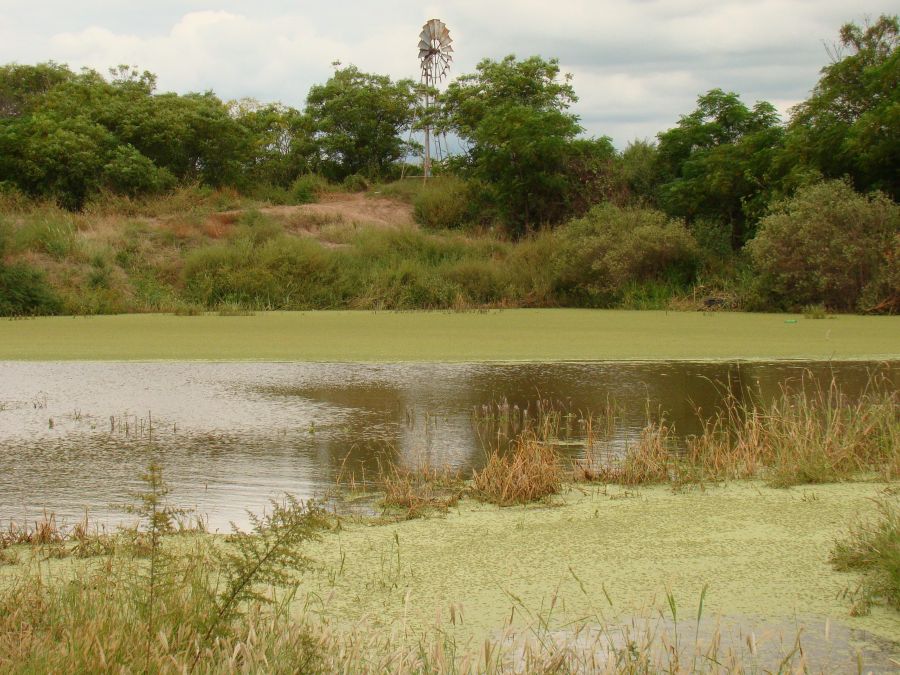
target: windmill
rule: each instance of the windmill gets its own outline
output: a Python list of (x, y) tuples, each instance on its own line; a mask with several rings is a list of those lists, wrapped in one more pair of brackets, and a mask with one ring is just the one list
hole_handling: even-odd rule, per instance
[(431, 19), (425, 23), (419, 36), (420, 40), (418, 44), (421, 76), (421, 81), (424, 86), (425, 130), (424, 155), (423, 170), (425, 179), (431, 176), (431, 144), (430, 109), (434, 102), (431, 95), (433, 89), (449, 72), (453, 54), (452, 39), (448, 28), (440, 19)]

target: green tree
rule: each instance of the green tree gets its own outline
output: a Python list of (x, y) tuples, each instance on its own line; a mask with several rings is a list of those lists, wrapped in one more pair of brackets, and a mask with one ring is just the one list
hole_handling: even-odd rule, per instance
[(460, 162), (463, 170), (492, 188), (492, 197), (512, 232), (520, 234), (536, 224), (560, 220), (570, 212), (576, 175), (590, 168), (589, 155), (593, 152), (606, 156), (610, 147), (607, 139), (591, 144), (575, 145), (574, 140), (582, 130), (575, 115), (566, 110), (577, 100), (569, 74), (561, 78), (557, 59), (546, 60), (536, 56), (521, 61), (510, 55), (499, 61), (486, 59), (479, 63), (475, 73), (464, 75), (450, 85), (442, 99), (442, 125), (468, 143), (467, 152)]
[(264, 105), (252, 99), (245, 99), (230, 104), (232, 114), (249, 132), (250, 146), (247, 168), (248, 179), (253, 183), (266, 183), (288, 188), (300, 175), (310, 172), (315, 153), (312, 124), (308, 116), (294, 108), (278, 104)]
[(733, 249), (739, 249), (748, 237), (748, 230), (764, 212), (772, 185), (778, 182), (772, 175), (773, 161), (784, 135), (777, 113), (771, 103), (759, 102), (751, 109), (741, 102), (737, 94), (714, 89), (698, 98), (698, 107), (694, 112), (681, 118), (677, 126), (659, 135), (658, 156), (662, 180), (658, 193), (659, 203), (669, 215), (684, 217), (690, 222), (697, 218), (708, 218), (722, 223), (729, 231)]
[[(822, 69), (822, 75), (810, 98), (793, 109), (787, 144), (790, 157), (794, 163), (808, 163), (826, 177), (835, 178), (849, 176), (858, 190), (880, 189), (896, 199), (900, 196), (900, 52), (900, 24), (897, 16), (881, 16), (876, 22), (863, 27), (848, 23), (841, 28), (839, 45), (833, 52), (833, 62)], [(849, 52), (839, 59), (842, 50)]]
[(413, 123), (418, 97), (415, 83), (407, 78), (394, 82), (387, 76), (364, 73), (351, 65), (337, 70), (325, 84), (313, 86), (308, 93), (306, 113), (314, 130), (319, 166), (324, 174), (335, 180), (342, 180), (349, 175), (358, 174), (375, 177), (387, 174), (391, 165), (405, 157), (410, 148), (401, 136)]

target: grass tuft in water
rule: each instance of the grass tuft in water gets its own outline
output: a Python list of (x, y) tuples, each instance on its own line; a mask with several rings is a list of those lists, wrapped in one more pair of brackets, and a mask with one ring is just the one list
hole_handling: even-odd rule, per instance
[(863, 576), (859, 589), (851, 594), (854, 602), (851, 612), (855, 615), (866, 614), (873, 602), (881, 601), (896, 609), (900, 609), (900, 503), (897, 499), (887, 496), (876, 501), (877, 515), (852, 525), (846, 537), (837, 541), (830, 555), (830, 561), (837, 570), (862, 572)]
[(518, 436), (508, 451), (492, 450), (483, 469), (473, 474), (473, 494), (480, 499), (503, 506), (507, 506), (537, 501), (558, 493), (562, 487), (563, 477), (563, 467), (559, 455), (551, 446), (544, 442), (532, 431), (527, 431)]

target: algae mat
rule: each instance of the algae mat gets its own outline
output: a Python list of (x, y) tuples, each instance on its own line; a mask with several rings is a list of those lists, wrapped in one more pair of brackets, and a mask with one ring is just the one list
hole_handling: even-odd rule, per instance
[(665, 360), (892, 359), (900, 357), (900, 317), (839, 316), (830, 320), (813, 320), (791, 315), (734, 313), (685, 313), (643, 311), (538, 309), (459, 313), (439, 312), (275, 312), (233, 317), (210, 315), (187, 317), (157, 314), (83, 317), (48, 317), (0, 322), (0, 360), (257, 360), (280, 361), (516, 361)]
[(550, 628), (625, 616), (670, 614), (666, 591), (672, 592), (681, 619), (693, 623), (706, 585), (704, 615), (727, 617), (746, 627), (782, 626), (790, 643), (798, 627), (827, 621), (896, 642), (900, 636), (900, 612), (876, 606), (869, 616), (852, 617), (845, 591), (857, 587), (859, 576), (835, 571), (827, 561), (835, 539), (843, 536), (851, 522), (876, 514), (872, 498), (897, 490), (887, 485), (867, 483), (837, 484), (778, 490), (751, 482), (674, 493), (666, 486), (627, 491), (613, 487), (568, 491), (555, 506), (498, 508), (466, 500), (446, 515), (386, 525), (348, 524), (305, 549), (315, 568), (301, 582), (306, 607), (337, 623), (351, 625), (366, 621), (379, 631), (398, 627), (413, 640), (438, 625), (465, 643), (475, 643), (500, 630), (512, 615), (518, 624), (534, 625), (540, 615)]

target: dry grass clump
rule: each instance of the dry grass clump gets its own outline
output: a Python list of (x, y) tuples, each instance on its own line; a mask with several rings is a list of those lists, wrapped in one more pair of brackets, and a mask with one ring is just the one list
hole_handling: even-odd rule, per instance
[(541, 441), (534, 432), (530, 431), (520, 434), (506, 453), (495, 449), (489, 456), (484, 469), (473, 474), (473, 493), (480, 499), (503, 506), (526, 503), (540, 500), (559, 492), (562, 486), (563, 470), (559, 455), (551, 446)]
[(388, 469), (381, 469), (377, 483), (384, 493), (381, 503), (384, 507), (403, 510), (409, 519), (423, 516), (433, 510), (444, 511), (457, 504), (465, 491), (465, 485), (458, 473), (448, 468), (440, 469), (426, 465), (410, 468), (393, 465)]
[(675, 446), (672, 427), (663, 423), (650, 422), (642, 430), (637, 442), (628, 445), (624, 457), (619, 461), (610, 460), (597, 466), (591, 461), (576, 464), (576, 478), (600, 481), (625, 485), (633, 485), (668, 482), (679, 474), (679, 460)]

